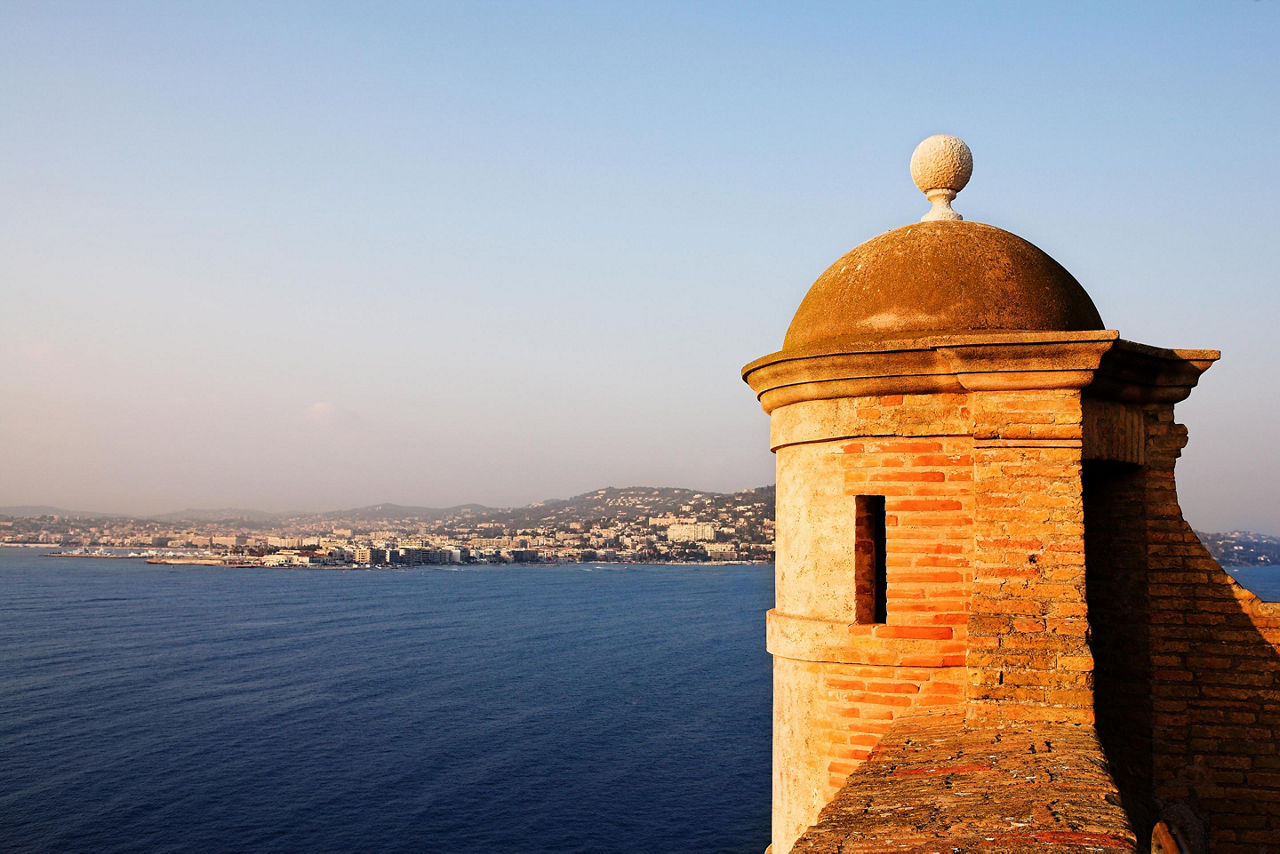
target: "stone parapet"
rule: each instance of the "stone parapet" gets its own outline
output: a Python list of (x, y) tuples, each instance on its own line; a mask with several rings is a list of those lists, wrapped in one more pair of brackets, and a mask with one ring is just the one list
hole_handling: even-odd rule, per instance
[(1120, 794), (1109, 772), (1103, 751), (1091, 727), (1052, 722), (1031, 728), (966, 723), (963, 713), (903, 715), (892, 723), (866, 761), (853, 771), (837, 797), (823, 810), (817, 823), (796, 841), (791, 854), (881, 854), (885, 852), (986, 851), (1016, 854), (1045, 851), (1108, 854), (1138, 851), (1137, 838), (1120, 805)]

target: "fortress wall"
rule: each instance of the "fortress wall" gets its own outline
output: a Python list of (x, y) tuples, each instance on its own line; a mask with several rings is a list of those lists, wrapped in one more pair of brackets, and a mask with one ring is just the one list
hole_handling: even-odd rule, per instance
[(1145, 406), (1145, 465), (1087, 465), (1089, 600), (1097, 674), (1098, 730), (1127, 809), (1142, 839), (1156, 820), (1164, 820), (1197, 850), (1253, 852), (1280, 845), (1280, 603), (1263, 603), (1237, 585), (1208, 554), (1182, 517), (1176, 494), (1173, 465), (1186, 441), (1186, 429), (1174, 422), (1171, 404)]
[(1280, 847), (1280, 604), (1261, 602), (1234, 582), (1210, 556), (1181, 515), (1173, 475), (1174, 463), (1186, 441), (1186, 429), (1174, 422), (1171, 407), (1151, 412), (1148, 421), (1149, 472), (1146, 484), (1153, 720), (1153, 774), (1155, 799), (1168, 811), (1185, 805), (1203, 820), (1210, 849), (1216, 852), (1257, 852), (1262, 844)]

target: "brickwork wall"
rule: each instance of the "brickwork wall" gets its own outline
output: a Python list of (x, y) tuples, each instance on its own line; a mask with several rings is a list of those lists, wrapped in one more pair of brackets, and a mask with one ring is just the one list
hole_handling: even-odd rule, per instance
[(1164, 805), (1185, 803), (1204, 820), (1210, 850), (1221, 853), (1280, 850), (1280, 605), (1260, 602), (1233, 582), (1206, 551), (1181, 516), (1173, 475), (1174, 464), (1186, 440), (1185, 428), (1173, 422), (1171, 406), (1151, 411), (1148, 420), (1148, 461), (1146, 493), (1150, 607), (1155, 798)]
[(1084, 526), (1081, 475), (1081, 401), (1075, 390), (988, 392), (975, 395), (975, 553), (969, 634), (970, 721), (1055, 721), (1089, 724), (1093, 719), (1092, 669), (1084, 579)]
[(913, 710), (958, 706), (963, 702), (965, 675), (962, 667), (908, 667), (800, 661), (779, 657), (775, 662), (775, 711), (785, 711), (798, 732), (803, 732), (806, 751), (786, 751), (786, 762), (774, 763), (788, 792), (813, 792), (809, 808), (813, 814), (802, 823), (805, 827), (844, 784), (847, 777), (869, 754), (896, 718)]

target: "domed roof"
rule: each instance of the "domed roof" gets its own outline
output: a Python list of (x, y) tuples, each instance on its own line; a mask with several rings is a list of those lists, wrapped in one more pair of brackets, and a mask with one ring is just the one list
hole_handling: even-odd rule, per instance
[(1066, 269), (1034, 245), (1011, 233), (989, 225), (958, 220), (935, 220), (900, 227), (867, 241), (840, 258), (817, 279), (799, 307), (785, 336), (784, 352), (829, 343), (937, 333), (1005, 331), (1076, 331), (1104, 329), (1101, 317), (1086, 291)]
[(949, 205), (972, 177), (972, 155), (963, 141), (953, 136), (937, 135), (925, 139), (912, 154), (911, 171), (915, 183), (934, 205), (919, 223), (889, 231), (852, 249), (818, 278), (802, 302), (786, 334), (783, 352), (844, 343), (929, 334), (1008, 331), (1083, 331), (1104, 329), (1102, 320), (1087, 293), (1068, 271), (1037, 247), (1015, 235), (992, 226), (964, 221)]

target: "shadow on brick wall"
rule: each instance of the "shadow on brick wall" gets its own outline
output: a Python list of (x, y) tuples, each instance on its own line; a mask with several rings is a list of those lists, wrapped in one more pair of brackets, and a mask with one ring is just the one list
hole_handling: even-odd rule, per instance
[(1173, 464), (1186, 436), (1177, 424), (1154, 422), (1147, 466), (1091, 461), (1084, 465), (1086, 579), (1092, 648), (1095, 659), (1095, 706), (1098, 733), (1138, 839), (1147, 840), (1157, 819), (1172, 825), (1190, 851), (1236, 852), (1280, 851), (1280, 603), (1263, 603), (1236, 584), (1211, 557), (1180, 515), (1173, 480)]

